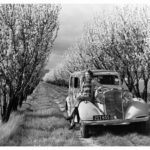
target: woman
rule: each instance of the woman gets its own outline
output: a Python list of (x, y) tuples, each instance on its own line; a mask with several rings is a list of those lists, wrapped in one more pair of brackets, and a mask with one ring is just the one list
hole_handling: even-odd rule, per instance
[(67, 120), (71, 120), (71, 125), (69, 129), (73, 129), (75, 125), (74, 120), (75, 116), (77, 116), (77, 119), (79, 123), (79, 118), (78, 107), (79, 103), (84, 100), (91, 101), (93, 100), (93, 94), (94, 96), (92, 88), (92, 84), (91, 80), (92, 82), (93, 73), (89, 70), (85, 72), (85, 75), (83, 83), (81, 87), (81, 92), (79, 92), (79, 95), (77, 97), (77, 101), (75, 105), (75, 107), (70, 117), (67, 118)]

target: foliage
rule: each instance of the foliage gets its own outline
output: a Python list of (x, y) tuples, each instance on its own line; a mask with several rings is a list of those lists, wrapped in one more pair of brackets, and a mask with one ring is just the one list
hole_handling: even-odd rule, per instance
[(7, 121), (12, 110), (17, 110), (17, 106), (19, 105), (21, 106), (23, 101), (26, 100), (27, 96), (32, 93), (32, 92), (39, 82), (41, 78), (41, 73), (47, 59), (47, 57), (50, 53), (55, 39), (57, 35), (58, 29), (58, 17), (60, 6), (48, 4), (46, 5), (37, 5), (29, 4), (31, 5), (15, 4), (0, 5), (0, 62), (1, 84), (1, 94), (2, 116), (2, 120)]

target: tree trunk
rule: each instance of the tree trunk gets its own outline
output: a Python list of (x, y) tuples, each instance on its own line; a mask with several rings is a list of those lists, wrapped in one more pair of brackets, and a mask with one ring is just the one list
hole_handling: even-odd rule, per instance
[(18, 104), (21, 109), (22, 105), (24, 99), (23, 94), (19, 97), (19, 101)]
[(9, 119), (10, 115), (12, 111), (13, 104), (13, 100), (11, 98), (5, 113), (3, 122), (7, 122)]
[(137, 97), (141, 97), (140, 91), (139, 88), (139, 83), (138, 80), (135, 86), (135, 94)]
[(18, 98), (16, 97), (14, 97), (12, 101), (13, 101), (12, 108), (13, 111), (17, 111), (18, 102)]
[(7, 107), (6, 98), (6, 93), (4, 92), (2, 93), (0, 94), (2, 94), (1, 97), (1, 112), (2, 122), (4, 122), (5, 118), (6, 111)]
[(23, 102), (23, 100), (19, 101), (19, 106), (21, 109)]
[(148, 80), (146, 78), (144, 81), (144, 87), (142, 95), (142, 97), (145, 101), (146, 103), (147, 101), (147, 92), (148, 84)]

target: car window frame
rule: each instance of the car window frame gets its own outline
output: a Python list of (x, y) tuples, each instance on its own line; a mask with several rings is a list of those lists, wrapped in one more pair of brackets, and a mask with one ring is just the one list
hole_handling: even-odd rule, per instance
[[(76, 88), (80, 88), (80, 78), (78, 77), (74, 77), (74, 82), (73, 87)], [(77, 83), (77, 86), (75, 86), (76, 84)], [(77, 78), (77, 82), (76, 81)]]

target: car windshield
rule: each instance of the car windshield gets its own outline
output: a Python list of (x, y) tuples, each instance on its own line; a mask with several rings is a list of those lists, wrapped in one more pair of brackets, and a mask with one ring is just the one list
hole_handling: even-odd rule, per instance
[(98, 75), (94, 77), (94, 81), (95, 79), (98, 83), (106, 85), (119, 85), (119, 79), (117, 75)]

